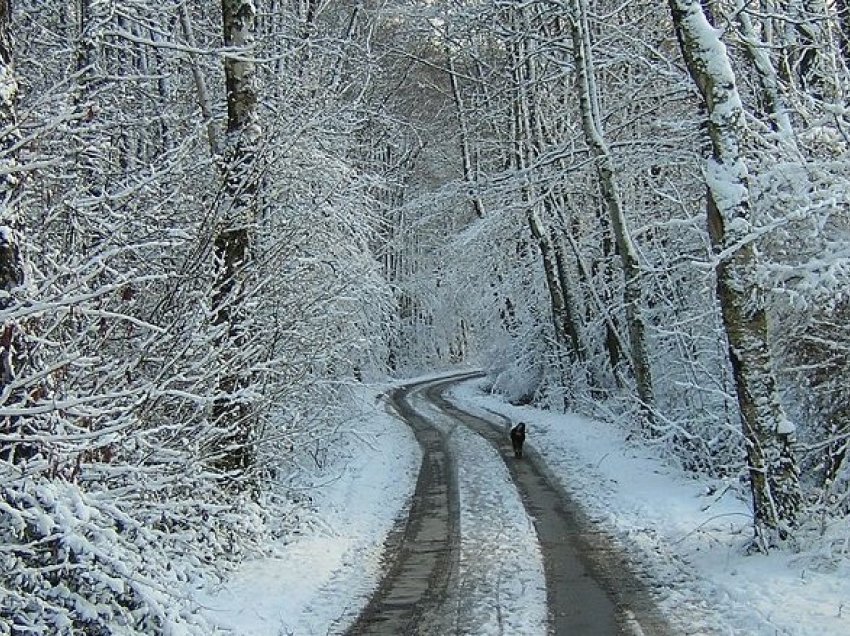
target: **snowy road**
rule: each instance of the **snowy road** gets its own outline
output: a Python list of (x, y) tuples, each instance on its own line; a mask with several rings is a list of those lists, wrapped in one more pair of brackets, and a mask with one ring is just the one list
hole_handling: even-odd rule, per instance
[(394, 393), (392, 400), (400, 414), (412, 428), (423, 451), (422, 463), (406, 526), (403, 531), (390, 537), (388, 549), (397, 551), (398, 555), (376, 594), (350, 633), (355, 634), (398, 634), (415, 633), (409, 627), (415, 625), (435, 625), (439, 619), (450, 575), (456, 570), (459, 530), (457, 482), (445, 434), (412, 409), (402, 397), (408, 392), (403, 389)]
[(513, 459), (504, 420), (490, 422), (459, 409), (442, 398), (442, 393), (459, 380), (455, 378), (417, 383), (393, 392), (390, 400), (399, 414), (411, 426), (423, 450), (422, 468), (407, 523), (389, 543), (396, 556), (381, 586), (349, 634), (477, 634), (668, 634), (669, 630), (654, 609), (648, 595), (601, 532), (591, 526), (552, 479), (539, 457), (530, 449), (523, 460)]

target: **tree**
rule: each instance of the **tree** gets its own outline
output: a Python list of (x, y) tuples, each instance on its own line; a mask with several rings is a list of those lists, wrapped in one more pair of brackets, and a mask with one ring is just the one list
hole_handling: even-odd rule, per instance
[[(14, 213), (14, 201), (18, 180), (15, 170), (17, 149), (20, 138), (16, 113), (17, 83), (13, 61), (11, 37), (9, 30), (11, 8), (8, 0), (0, 0), (0, 130), (3, 136), (0, 140), (0, 165), (4, 168), (0, 177), (0, 313), (3, 317), (0, 327), (0, 390), (6, 396), (5, 403), (20, 401), (23, 387), (13, 388), (26, 371), (29, 358), (22, 328), (18, 321), (10, 316), (19, 305), (20, 289), (25, 283), (24, 265), (19, 236), (19, 225)], [(0, 427), (0, 431), (6, 435), (21, 431), (19, 416), (6, 415)], [(16, 444), (4, 440), (0, 442), (0, 454), (13, 461), (19, 458), (20, 450)]]
[(793, 430), (779, 401), (768, 339), (767, 313), (755, 283), (756, 252), (751, 231), (747, 167), (743, 144), (745, 117), (726, 49), (697, 0), (670, 0), (669, 4), (674, 26), (687, 67), (704, 100), (708, 116), (708, 129), (713, 155), (706, 168), (708, 228), (717, 252), (717, 294), (727, 338), (729, 356), (733, 371), (745, 440), (753, 502), (756, 534), (760, 547), (765, 548), (786, 537), (802, 504), (797, 463), (791, 448)]
[[(222, 0), (222, 12), (224, 43), (229, 51), (224, 58), (224, 66), (227, 107), (227, 130), (225, 154), (222, 166), (223, 185), (219, 202), (220, 216), (214, 239), (215, 289), (212, 300), (213, 324), (219, 328), (218, 343), (227, 354), (239, 356), (246, 339), (245, 298), (244, 284), (251, 257), (251, 234), (255, 227), (256, 201), (258, 194), (258, 171), (256, 167), (260, 130), (257, 108), (256, 72), (252, 57), (256, 16), (253, 0)], [(239, 394), (251, 381), (239, 367), (224, 372), (219, 384), (221, 396), (216, 400), (213, 410), (214, 424), (221, 430), (220, 449), (216, 464), (225, 471), (245, 472), (253, 462), (254, 421), (244, 397)]]
[[(363, 3), (352, 11), (316, 1), (271, 3), (257, 20), (252, 3), (150, 2), (24, 0), (15, 3), (15, 43), (8, 40), (9, 5), (3, 2), (3, 71), (10, 71), (13, 46), (23, 89), (15, 110), (15, 74), (4, 72), (2, 124), (0, 189), (4, 201), (0, 237), (0, 349), (5, 364), (0, 381), (0, 539), (11, 556), (0, 563), (0, 623), (24, 631), (62, 623), (75, 633), (162, 632), (211, 633), (188, 599), (180, 600), (183, 584), (259, 550), (267, 519), (252, 496), (268, 493), (266, 477), (295, 470), (293, 456), (320, 452), (350, 414), (347, 385), (382, 370), (393, 298), (371, 250), (376, 243), (376, 173), (361, 169), (357, 128), (367, 111), (362, 98), (373, 69), (368, 46), (375, 3)], [(269, 89), (264, 104), (256, 99), (260, 75)], [(231, 487), (221, 499), (222, 482)]]
[(644, 418), (651, 424), (655, 402), (650, 361), (647, 349), (645, 324), (641, 311), (641, 299), (643, 287), (637, 253), (628, 228), (616, 175), (616, 169), (599, 121), (597, 88), (591, 51), (591, 37), (588, 25), (585, 0), (572, 0), (570, 8), (570, 19), (573, 47), (573, 57), (576, 70), (576, 81), (580, 98), (581, 120), (586, 140), (594, 156), (599, 183), (611, 223), (622, 266), (624, 281), (624, 302), (629, 335), (630, 358)]

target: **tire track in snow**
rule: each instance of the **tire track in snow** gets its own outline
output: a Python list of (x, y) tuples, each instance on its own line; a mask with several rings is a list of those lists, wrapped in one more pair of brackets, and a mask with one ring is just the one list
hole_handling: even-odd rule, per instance
[(495, 636), (520, 634), (524, 636), (543, 635), (547, 630), (547, 609), (543, 560), (532, 520), (529, 516), (505, 466), (498, 454), (484, 439), (435, 407), (430, 396), (426, 399), (419, 394), (412, 396), (415, 408), (446, 433), (457, 466), (460, 518), (459, 562), (447, 591), (445, 614), (454, 616), (452, 630), (432, 633)]
[(417, 413), (406, 400), (406, 396), (423, 383), (398, 388), (390, 394), (389, 401), (412, 429), (423, 451), (422, 464), (408, 517), (389, 538), (386, 552), (391, 560), (385, 577), (372, 599), (348, 633), (352, 635), (404, 635), (452, 633), (441, 625), (445, 619), (443, 609), (449, 580), (457, 566), (459, 521), (456, 473), (444, 433)]
[[(379, 589), (348, 634), (419, 635), (532, 636), (546, 634), (546, 595), (542, 559), (533, 526), (507, 471), (497, 453), (483, 439), (435, 408), (427, 391), (434, 380), (398, 389), (391, 397), (392, 404), (413, 429), (423, 449), (423, 465), (408, 519), (387, 546), (387, 554), (395, 556)], [(445, 482), (449, 487), (435, 496), (434, 485)], [(432, 530), (422, 534), (425, 526)]]
[(657, 635), (664, 636), (674, 633), (654, 605), (648, 592), (631, 571), (624, 556), (618, 552), (605, 532), (588, 521), (580, 509), (561, 488), (533, 447), (526, 446), (524, 459), (514, 460), (508, 434), (510, 424), (498, 416), (506, 425), (501, 427), (468, 412), (442, 396), (459, 379), (451, 378), (429, 388), (429, 396), (437, 407), (481, 436), (500, 452), (535, 524), (545, 559), (548, 603), (550, 616), (550, 632), (554, 634), (589, 634), (631, 636)]
[[(547, 631), (542, 608), (535, 614), (535, 596), (546, 596), (549, 634), (660, 635), (671, 633), (664, 623), (658, 620), (625, 567), (625, 560), (613, 552), (601, 533), (593, 529), (561, 490), (531, 448), (525, 460), (513, 461), (506, 432), (444, 400), (441, 395), (451, 384), (466, 378), (456, 376), (409, 385), (393, 392), (390, 401), (413, 430), (423, 449), (423, 463), (409, 515), (388, 543), (386, 552), (391, 561), (384, 581), (349, 633), (353, 635), (449, 635), (532, 634)], [(545, 593), (529, 574), (542, 549)], [(421, 391), (424, 396), (414, 409), (408, 397)], [(517, 486), (527, 513), (516, 510)], [(509, 536), (523, 534), (519, 552)]]

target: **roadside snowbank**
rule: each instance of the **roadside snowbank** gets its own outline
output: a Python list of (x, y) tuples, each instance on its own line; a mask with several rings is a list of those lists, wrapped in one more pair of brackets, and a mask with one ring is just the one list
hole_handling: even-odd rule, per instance
[(383, 543), (398, 517), (402, 514), (414, 489), (422, 454), (412, 432), (387, 413), (378, 397), (381, 388), (363, 390), (359, 398), (359, 412), (353, 418), (348, 432), (340, 435), (335, 446), (329, 450), (321, 471), (302, 473), (299, 483), (288, 484), (312, 498), (312, 510), (303, 521), (303, 532), (274, 547), (274, 557), (248, 561), (219, 589), (205, 593), (199, 600), (205, 606), (208, 620), (241, 636), (323, 635), (340, 632), (355, 619), (381, 579)]
[(736, 484), (717, 482), (710, 485), (660, 461), (649, 448), (626, 438), (625, 428), (572, 415), (555, 414), (527, 407), (515, 407), (476, 391), (474, 381), (454, 390), (452, 401), (483, 414), (495, 414), (529, 423), (528, 444), (543, 456), (566, 490), (580, 503), (588, 515), (619, 541), (644, 575), (655, 581), (663, 612), (686, 634), (716, 634), (817, 636), (850, 634), (850, 563), (819, 559), (815, 554), (778, 552), (745, 556), (742, 549), (751, 536), (751, 513)]

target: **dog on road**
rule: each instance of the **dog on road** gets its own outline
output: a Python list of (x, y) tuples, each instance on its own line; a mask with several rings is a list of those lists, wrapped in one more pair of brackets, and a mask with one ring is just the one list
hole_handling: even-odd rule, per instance
[(520, 422), (510, 430), (510, 437), (515, 457), (517, 458), (521, 458), (523, 454), (523, 446), (526, 435), (526, 425), (524, 422)]

